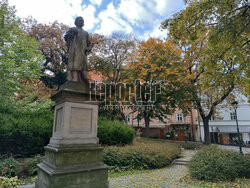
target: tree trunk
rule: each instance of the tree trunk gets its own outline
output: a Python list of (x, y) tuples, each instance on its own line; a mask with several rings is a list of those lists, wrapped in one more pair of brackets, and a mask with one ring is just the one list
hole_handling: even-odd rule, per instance
[(209, 125), (209, 120), (210, 119), (207, 118), (203, 119), (204, 133), (205, 144), (208, 145), (210, 145), (210, 140)]
[(146, 115), (144, 115), (145, 126), (146, 130), (146, 137), (149, 137), (150, 136), (149, 125), (149, 117)]

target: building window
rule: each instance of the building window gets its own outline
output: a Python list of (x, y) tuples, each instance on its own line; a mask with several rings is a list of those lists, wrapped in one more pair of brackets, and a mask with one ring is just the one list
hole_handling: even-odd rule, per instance
[(125, 120), (126, 122), (130, 122), (130, 114), (129, 114), (125, 116)]
[(236, 116), (235, 112), (231, 112), (230, 114), (231, 120), (236, 120)]
[(179, 114), (177, 114), (177, 120), (178, 122), (182, 122), (184, 119), (183, 118), (183, 114), (181, 113)]
[(94, 80), (94, 85), (98, 85), (99, 81), (98, 83), (98, 80)]

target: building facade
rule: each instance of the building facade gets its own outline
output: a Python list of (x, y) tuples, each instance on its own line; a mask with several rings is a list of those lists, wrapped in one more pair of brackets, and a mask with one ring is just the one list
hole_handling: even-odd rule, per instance
[[(175, 113), (171, 115), (167, 115), (167, 117), (164, 117), (162, 121), (158, 119), (151, 119), (149, 129), (150, 127), (150, 137), (155, 138), (168, 139), (180, 141), (200, 141), (200, 132), (199, 127), (198, 114), (196, 109), (192, 109), (190, 113), (184, 115), (180, 109), (176, 109)], [(146, 133), (145, 124), (143, 119), (138, 121), (136, 118), (138, 112), (133, 112), (130, 108), (122, 111), (125, 115), (125, 122), (134, 128), (136, 132), (140, 132), (144, 137)], [(97, 84), (101, 83), (105, 78), (99, 73), (94, 72), (90, 72), (89, 77), (91, 82)]]
[[(150, 137), (155, 138), (168, 139), (180, 141), (200, 141), (200, 132), (198, 122), (198, 115), (197, 110), (193, 109), (192, 110), (189, 114), (185, 115), (184, 115), (180, 109), (178, 109), (171, 115), (167, 115), (167, 117), (163, 118), (163, 121), (162, 121), (158, 119), (151, 119), (149, 127), (150, 131), (149, 130), (150, 136)], [(141, 132), (142, 135), (145, 136), (146, 132), (145, 124), (143, 119), (139, 121), (136, 118), (137, 114), (135, 111), (133, 114), (132, 110), (126, 110), (125, 112), (124, 110), (125, 116), (125, 121), (126, 123), (134, 128), (136, 132)]]
[[(236, 120), (236, 115), (232, 107), (228, 106), (227, 108), (222, 108), (220, 105), (217, 111), (218, 111), (219, 118), (215, 118), (210, 120), (209, 122), (210, 130), (210, 135), (211, 143), (226, 144), (237, 145), (238, 143), (237, 131)], [(248, 102), (248, 98), (242, 95), (238, 95), (236, 99), (237, 103), (238, 101), (237, 116), (238, 122), (240, 135), (242, 140), (244, 144), (249, 145), (250, 143), (250, 105)], [(204, 129), (202, 120), (200, 118), (200, 121), (201, 138), (204, 142)]]

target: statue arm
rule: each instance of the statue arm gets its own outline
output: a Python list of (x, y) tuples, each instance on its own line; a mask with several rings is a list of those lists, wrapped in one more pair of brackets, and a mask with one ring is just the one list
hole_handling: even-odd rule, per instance
[(87, 39), (86, 40), (87, 46), (85, 52), (87, 54), (91, 51), (93, 46), (89, 39), (89, 35), (87, 33)]
[(65, 39), (68, 49), (70, 45), (74, 38), (77, 33), (77, 30), (74, 28), (70, 28), (66, 33), (64, 37), (64, 38)]

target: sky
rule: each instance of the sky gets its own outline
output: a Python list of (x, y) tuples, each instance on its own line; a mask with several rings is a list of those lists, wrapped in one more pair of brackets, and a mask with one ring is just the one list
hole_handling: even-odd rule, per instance
[(157, 37), (164, 38), (167, 34), (167, 30), (161, 31), (160, 27), (161, 22), (168, 18), (175, 13), (176, 13), (185, 8), (184, 1), (182, 0), (9, 0), (9, 4), (15, 7), (17, 11), (16, 13), (18, 17), (23, 18), (31, 16), (41, 23), (51, 23), (57, 20), (58, 22), (66, 24), (72, 27), (74, 26), (74, 19), (78, 16), (83, 16), (85, 23), (84, 29), (91, 33), (95, 33), (109, 35), (113, 32), (122, 32), (135, 35), (137, 38), (146, 39), (150, 37)]

